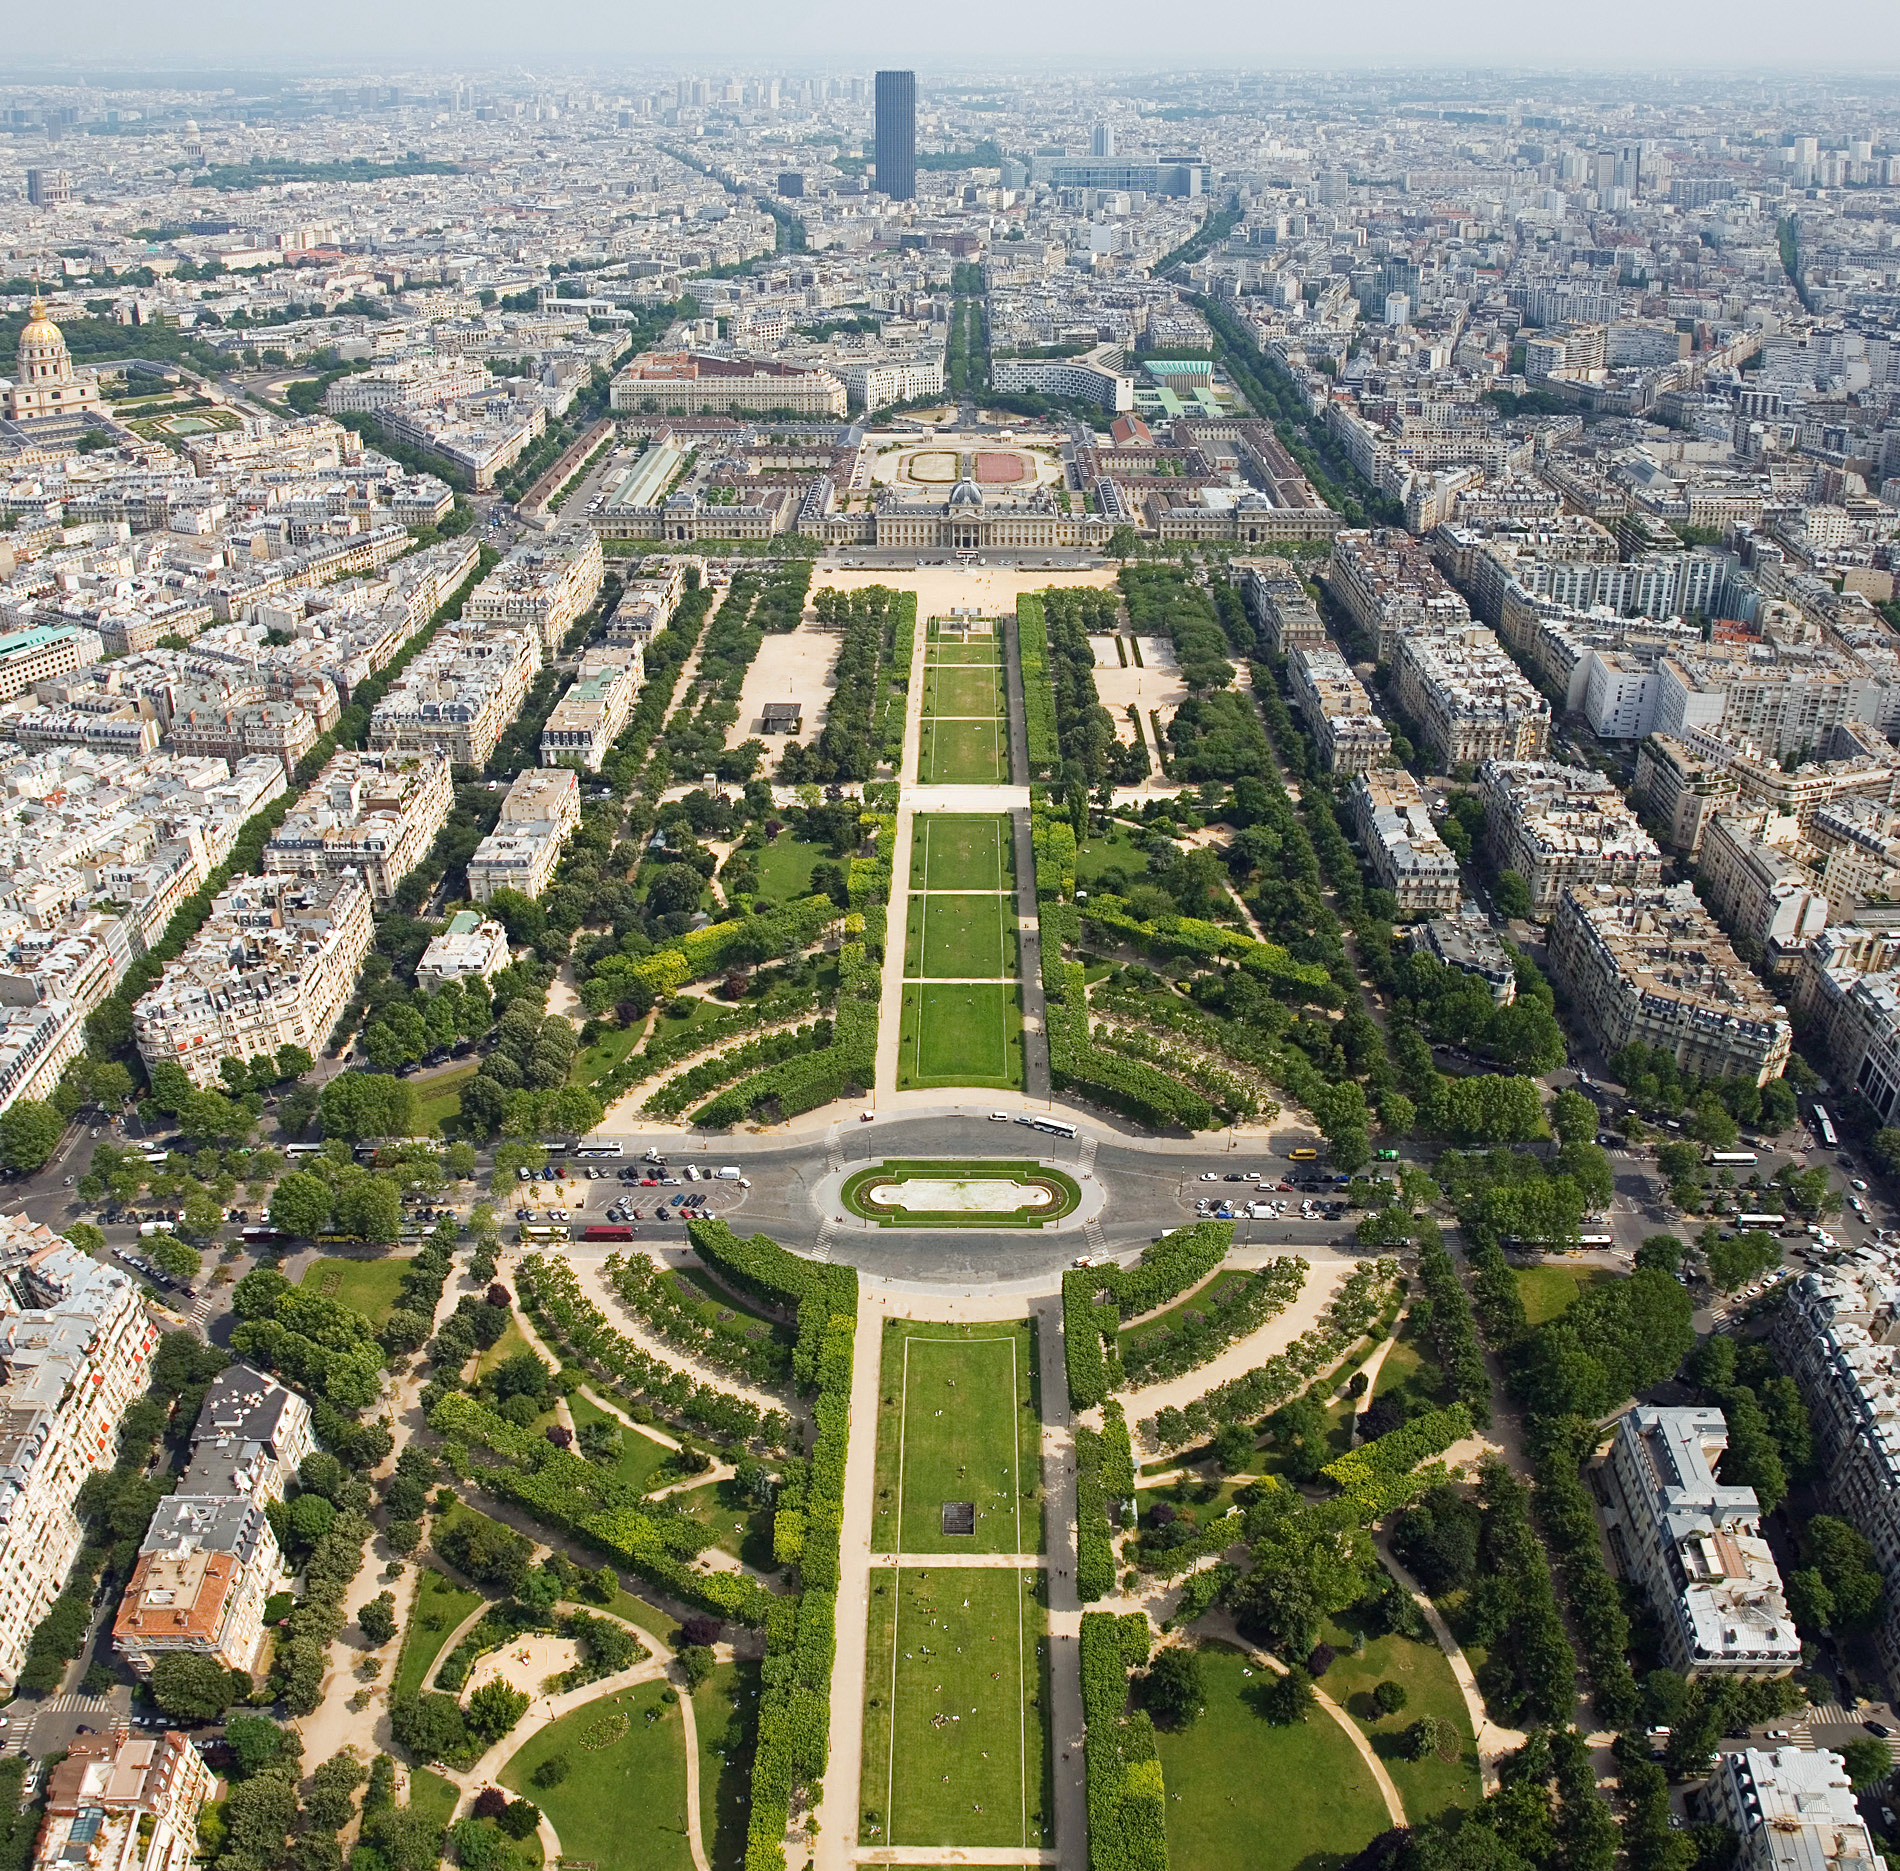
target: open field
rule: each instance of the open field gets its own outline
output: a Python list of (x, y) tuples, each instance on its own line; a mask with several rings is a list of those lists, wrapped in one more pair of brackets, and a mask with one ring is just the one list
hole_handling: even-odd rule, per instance
[[(692, 1861), (686, 1833), (686, 1778), (682, 1721), (677, 1706), (661, 1700), (667, 1686), (654, 1681), (587, 1703), (530, 1737), (498, 1775), (502, 1785), (540, 1805), (557, 1831), (566, 1858), (593, 1859), (598, 1866), (637, 1865), (644, 1871), (691, 1871)], [(556, 1753), (567, 1756), (567, 1777), (550, 1789), (533, 1784), (534, 1769)]]
[(1007, 891), (1014, 882), (1013, 840), (1008, 818), (1000, 814), (942, 814), (921, 815), (914, 821), (910, 883), (914, 891)]
[(1022, 1079), (1021, 1007), (1019, 990), (1014, 983), (951, 983), (918, 981), (906, 985), (900, 1037), (898, 1087), (958, 1086), (1001, 1089), (1020, 1086)]
[(965, 666), (930, 668), (926, 675), (924, 709), (927, 714), (939, 717), (998, 716), (1005, 712), (1000, 669)]
[(920, 784), (992, 784), (1007, 781), (1007, 729), (1004, 720), (928, 717), (923, 722), (917, 776)]
[[(1041, 1551), (1040, 1426), (1034, 1391), (1036, 1366), (1033, 1336), (1028, 1322), (965, 1325), (888, 1320), (883, 1339), (877, 1454), (878, 1495), (872, 1535), (872, 1551), (923, 1554), (954, 1552), (1033, 1553)], [(972, 1531), (945, 1533), (945, 1503), (967, 1503), (973, 1510)]]
[(402, 1280), (408, 1270), (407, 1258), (360, 1260), (325, 1257), (314, 1261), (304, 1275), (301, 1285), (363, 1314), (378, 1328), (385, 1324), (398, 1299)]
[(1556, 1317), (1568, 1308), (1585, 1288), (1606, 1277), (1602, 1271), (1591, 1267), (1554, 1260), (1516, 1269), (1516, 1276), (1528, 1323), (1534, 1326)]
[(1275, 1728), (1256, 1712), (1254, 1700), (1269, 1678), (1239, 1652), (1220, 1644), (1202, 1650), (1206, 1712), (1185, 1729), (1156, 1737), (1168, 1795), (1165, 1808), (1171, 1862), (1200, 1871), (1334, 1871), (1388, 1826), (1385, 1806), (1366, 1764), (1334, 1721), (1316, 1708), (1306, 1722)]
[(907, 979), (1013, 979), (1016, 969), (1017, 932), (1014, 926), (1014, 898), (1004, 894), (959, 894), (940, 892), (910, 897), (904, 974)]
[(826, 847), (798, 840), (787, 830), (768, 844), (751, 854), (757, 867), (761, 892), (780, 904), (809, 894), (812, 869), (817, 862), (830, 858)]
[(1036, 1575), (1011, 1568), (935, 1568), (926, 1565), (872, 1568), (869, 1617), (860, 1836), (867, 1845), (1035, 1848), (1048, 1842), (1052, 1816), (1047, 1797), (1045, 1699), (1042, 1686), (1044, 1612), (1038, 1600)]

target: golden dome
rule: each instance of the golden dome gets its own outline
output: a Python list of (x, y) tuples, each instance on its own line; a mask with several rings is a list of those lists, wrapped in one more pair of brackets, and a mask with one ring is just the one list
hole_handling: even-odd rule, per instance
[(36, 295), (29, 309), (29, 321), (22, 329), (19, 340), (20, 346), (58, 344), (63, 341), (59, 328), (49, 320), (44, 300)]

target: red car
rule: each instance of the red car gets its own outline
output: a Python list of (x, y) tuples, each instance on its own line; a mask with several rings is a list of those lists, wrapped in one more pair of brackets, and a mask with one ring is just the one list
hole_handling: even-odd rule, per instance
[(640, 1182), (640, 1186), (659, 1186), (659, 1179), (652, 1177), (643, 1177)]

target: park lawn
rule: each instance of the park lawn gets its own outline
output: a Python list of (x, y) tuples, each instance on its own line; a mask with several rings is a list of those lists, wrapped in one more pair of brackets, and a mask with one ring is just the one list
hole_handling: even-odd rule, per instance
[(994, 784), (1007, 780), (1007, 731), (1002, 719), (943, 719), (928, 716), (923, 721), (918, 771), (921, 784)]
[(459, 1586), (432, 1567), (425, 1567), (419, 1575), (416, 1594), (389, 1691), (393, 1701), (421, 1692), (449, 1636), (464, 1619), (486, 1601), (481, 1593)]
[(1391, 1394), (1400, 1395), (1408, 1405), (1408, 1415), (1442, 1407), (1446, 1400), (1442, 1372), (1428, 1339), (1415, 1328), (1409, 1314), (1400, 1324), (1391, 1347), (1381, 1365), (1372, 1389), (1374, 1397)]
[(1013, 897), (1001, 894), (952, 894), (940, 892), (910, 897), (905, 964), (906, 978), (961, 979), (1013, 979), (1016, 971), (1016, 936)]
[[(965, 1325), (889, 1320), (883, 1338), (877, 1453), (877, 1499), (872, 1538), (873, 1551), (918, 1554), (949, 1552), (1035, 1553), (1041, 1550), (1040, 1421), (1035, 1393), (1036, 1349), (1028, 1321)], [(949, 1501), (972, 1501), (978, 1513), (974, 1535), (946, 1535), (942, 1529), (942, 1505)]]
[(816, 863), (828, 857), (827, 847), (797, 839), (790, 831), (783, 831), (768, 844), (751, 852), (759, 878), (759, 892), (782, 904), (810, 894), (811, 873)]
[(1157, 1339), (1171, 1336), (1182, 1327), (1190, 1313), (1212, 1316), (1220, 1298), (1247, 1284), (1253, 1275), (1237, 1267), (1218, 1271), (1204, 1284), (1158, 1313), (1122, 1330), (1117, 1337), (1122, 1348), (1145, 1347)]
[(1019, 1087), (1022, 1082), (1021, 1004), (1016, 983), (950, 983), (918, 982), (905, 984), (898, 1063), (900, 1087), (922, 1086)]
[(462, 1088), (478, 1069), (477, 1064), (470, 1064), (466, 1068), (448, 1072), (424, 1081), (415, 1090), (416, 1131), (418, 1135), (444, 1135), (449, 1120), (459, 1116)]
[[(582, 1705), (531, 1737), (510, 1759), (498, 1778), (506, 1788), (539, 1804), (557, 1833), (565, 1858), (593, 1859), (599, 1866), (639, 1865), (642, 1871), (691, 1871), (692, 1861), (686, 1829), (686, 1777), (682, 1722), (677, 1705), (661, 1701), (668, 1686), (654, 1681)], [(550, 1789), (533, 1784), (534, 1769), (554, 1754), (565, 1754), (570, 1765), (567, 1777)]]
[(1201, 1650), (1206, 1712), (1185, 1729), (1156, 1737), (1168, 1797), (1164, 1804), (1171, 1862), (1205, 1871), (1330, 1871), (1351, 1858), (1389, 1825), (1383, 1799), (1363, 1760), (1336, 1722), (1315, 1706), (1306, 1722), (1275, 1728), (1256, 1712), (1252, 1699), (1267, 1684), (1267, 1674), (1229, 1646), (1210, 1643)]
[(606, 1026), (596, 1041), (576, 1052), (570, 1068), (569, 1084), (588, 1086), (607, 1076), (642, 1042), (646, 1021), (639, 1018), (629, 1027)]
[(771, 1508), (730, 1505), (721, 1493), (724, 1482), (710, 1482), (666, 1496), (664, 1504), (698, 1523), (705, 1530), (709, 1543), (760, 1572), (772, 1573), (780, 1564), (774, 1557), (772, 1532), (773, 1516)]
[(605, 1421), (621, 1431), (621, 1455), (610, 1471), (634, 1488), (645, 1490), (653, 1475), (665, 1462), (668, 1452), (664, 1447), (588, 1400), (577, 1391), (569, 1396), (568, 1403), (577, 1431), (592, 1421)]
[(417, 1768), (411, 1770), (408, 1806), (412, 1809), (425, 1814), (433, 1824), (446, 1827), (462, 1790), (451, 1780), (427, 1768)]
[(945, 814), (921, 815), (914, 821), (910, 886), (912, 890), (1005, 891), (1013, 884), (1013, 835), (1007, 816), (999, 814)]
[(1092, 888), (1100, 877), (1111, 868), (1120, 870), (1131, 883), (1143, 879), (1147, 870), (1146, 855), (1133, 835), (1118, 829), (1103, 835), (1092, 836), (1077, 848), (1075, 871), (1077, 887)]
[(868, 1845), (1037, 1848), (1047, 1842), (1053, 1817), (1047, 1801), (1041, 1655), (1045, 1619), (1034, 1574), (1009, 1568), (938, 1568), (872, 1568), (859, 1837)]
[(311, 1263), (300, 1285), (365, 1315), (379, 1330), (385, 1324), (398, 1299), (403, 1278), (410, 1269), (407, 1258), (361, 1260), (323, 1257)]
[(1534, 1266), (1516, 1268), (1516, 1276), (1528, 1323), (1533, 1326), (1547, 1322), (1567, 1310), (1586, 1286), (1594, 1284), (1606, 1276), (1599, 1269), (1557, 1261), (1544, 1261)]
[(948, 665), (927, 671), (924, 704), (924, 714), (940, 717), (994, 717), (1004, 712), (999, 669)]
[(704, 1315), (712, 1322), (730, 1321), (736, 1318), (749, 1319), (770, 1330), (785, 1334), (788, 1344), (795, 1335), (795, 1325), (782, 1318), (774, 1318), (751, 1299), (737, 1294), (701, 1265), (690, 1263), (669, 1268), (670, 1276), (681, 1289), (683, 1298), (690, 1304), (712, 1307), (712, 1312)]
[(756, 1702), (761, 1676), (757, 1662), (718, 1665), (712, 1676), (693, 1693), (699, 1756), (702, 1842), (713, 1871), (742, 1871), (749, 1819), (751, 1770), (756, 1742)]
[[(1441, 1820), (1449, 1811), (1474, 1807), (1481, 1795), (1479, 1764), (1467, 1709), (1448, 1662), (1434, 1640), (1365, 1633), (1364, 1649), (1354, 1652), (1357, 1625), (1349, 1614), (1326, 1626), (1322, 1635), (1339, 1653), (1318, 1685), (1366, 1731), (1401, 1794), (1409, 1821), (1415, 1825)], [(1460, 1738), (1460, 1756), (1450, 1763), (1435, 1756), (1418, 1763), (1404, 1758), (1399, 1740), (1412, 1723), (1427, 1715), (1439, 1718)], [(1406, 1705), (1394, 1715), (1382, 1716), (1371, 1698), (1373, 1689), (1383, 1680), (1394, 1680), (1407, 1690)]]
[(504, 1332), (494, 1345), (479, 1354), (473, 1369), (472, 1378), (477, 1381), (486, 1376), (509, 1358), (522, 1352), (533, 1350), (512, 1313)]

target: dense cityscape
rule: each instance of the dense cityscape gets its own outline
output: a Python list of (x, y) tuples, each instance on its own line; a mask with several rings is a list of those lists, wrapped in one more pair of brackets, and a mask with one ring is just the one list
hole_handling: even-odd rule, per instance
[(693, 64), (295, 69), (11, 69), (0, 89), (0, 1209), (0, 1871), (783, 1871), (972, 1864), (1142, 1871), (1884, 1871), (1900, 1845), (1900, 103), (1874, 49), (1839, 73), (1253, 68), (776, 65), (769, 41)]

